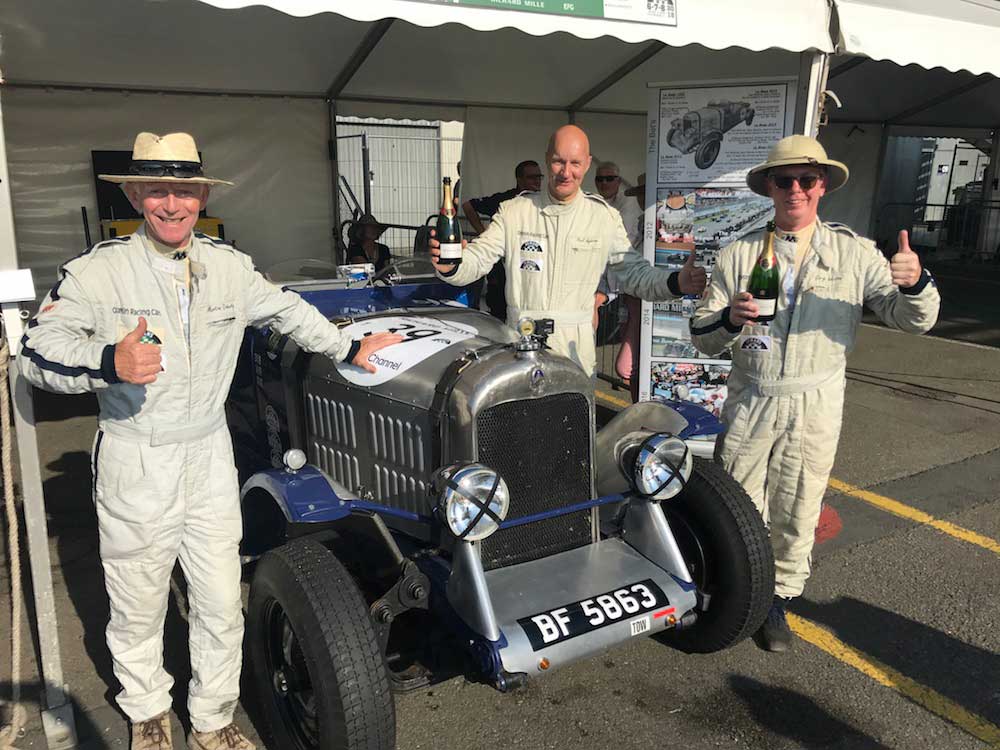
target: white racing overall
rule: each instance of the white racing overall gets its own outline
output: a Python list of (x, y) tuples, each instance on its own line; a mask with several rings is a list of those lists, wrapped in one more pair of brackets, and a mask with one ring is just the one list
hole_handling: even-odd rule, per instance
[(801, 272), (791, 313), (783, 293), (779, 295), (776, 319), (769, 325), (731, 326), (728, 316), (732, 297), (747, 289), (750, 273), (763, 247), (765, 232), (759, 230), (724, 248), (718, 256), (706, 297), (691, 320), (692, 341), (701, 352), (715, 356), (732, 345), (733, 363), (722, 419), (728, 429), (717, 445), (716, 458), (748, 492), (769, 525), (776, 564), (776, 595), (789, 598), (800, 595), (810, 572), (810, 557), (823, 497), (836, 452), (844, 403), (846, 357), (852, 348), (864, 305), (888, 325), (916, 335), (930, 330), (936, 321), (941, 297), (926, 269), (916, 285), (904, 290), (893, 285), (888, 262), (870, 240), (862, 238), (843, 225), (818, 222)]
[(552, 318), (556, 329), (548, 342), (553, 350), (574, 360), (589, 374), (594, 374), (596, 363), (594, 331), (592, 326), (594, 295), (605, 269), (613, 270), (617, 285), (624, 293), (654, 301), (671, 299), (681, 295), (673, 272), (652, 267), (642, 256), (632, 250), (620, 214), (601, 198), (581, 191), (570, 203), (555, 202), (547, 191), (523, 194), (503, 203), (486, 231), (465, 248), (461, 265), (449, 276), (438, 274), (452, 285), (464, 286), (485, 275), (497, 260), (504, 260), (506, 268), (507, 323), (513, 327), (520, 317)]
[[(111, 612), (106, 634), (116, 676), (123, 686), (117, 702), (135, 724), (170, 709), (172, 679), (163, 668), (163, 626), (173, 565), (179, 559), (189, 586), (191, 678), (188, 705), (193, 728), (204, 733), (230, 724), (239, 694), (243, 630), (238, 549), (242, 528), (233, 447), (223, 411), (246, 325), (271, 325), (307, 349), (343, 359), (352, 343), (301, 297), (270, 284), (254, 269), (251, 258), (219, 240), (195, 233), (188, 250), (191, 273), (189, 304), (180, 303), (175, 277), (187, 278), (186, 263), (157, 254), (141, 230), (134, 235), (100, 243), (62, 267), (59, 282), (46, 297), (23, 339), (18, 361), (22, 374), (37, 387), (64, 393), (97, 392), (100, 414), (92, 464), (101, 553)], [(114, 345), (135, 328), (141, 315), (161, 344), (163, 369), (151, 385), (135, 385), (119, 381), (114, 368)]]

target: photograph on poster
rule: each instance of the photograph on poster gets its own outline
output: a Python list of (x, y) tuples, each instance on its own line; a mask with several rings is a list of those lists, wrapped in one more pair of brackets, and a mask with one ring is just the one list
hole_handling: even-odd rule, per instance
[(730, 370), (730, 362), (718, 360), (693, 362), (677, 361), (653, 362), (651, 369), (652, 393), (653, 397), (690, 402), (701, 406), (716, 416), (720, 416), (723, 403), (727, 395), (727, 382)]
[(714, 85), (661, 89), (659, 93), (659, 141), (657, 145), (657, 184), (685, 184), (709, 186), (744, 185), (746, 175), (750, 168), (764, 160), (770, 147), (785, 134), (790, 85), (783, 82), (743, 85)]

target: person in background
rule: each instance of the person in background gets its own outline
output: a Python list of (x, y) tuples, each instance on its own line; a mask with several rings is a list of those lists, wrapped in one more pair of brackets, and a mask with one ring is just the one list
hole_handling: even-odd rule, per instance
[(387, 228), (382, 225), (370, 214), (364, 214), (350, 229), (351, 241), (347, 253), (347, 262), (351, 264), (370, 263), (374, 264), (376, 273), (382, 271), (391, 261), (390, 249), (385, 245), (377, 241)]
[[(823, 498), (837, 450), (844, 406), (846, 358), (853, 347), (865, 306), (887, 325), (916, 335), (930, 331), (937, 319), (941, 299), (934, 281), (910, 247), (906, 230), (899, 233), (899, 249), (888, 261), (874, 244), (844, 225), (818, 220), (819, 199), (848, 183), (849, 171), (843, 163), (830, 159), (820, 142), (802, 134), (778, 140), (765, 161), (750, 170), (746, 179), (751, 190), (772, 200), (775, 219), (771, 229), (757, 229), (719, 251), (707, 294), (689, 323), (693, 345), (702, 353), (715, 357), (731, 346), (733, 362), (722, 417), (727, 430), (716, 445), (716, 459), (746, 490), (769, 526), (776, 566), (774, 603), (754, 640), (767, 651), (787, 651), (793, 640), (785, 612), (790, 601), (801, 594), (811, 571), (810, 559)], [(771, 242), (780, 275), (775, 318), (769, 323), (755, 323), (761, 311), (746, 284), (766, 244)]]
[(640, 221), (642, 216), (644, 195), (640, 196), (638, 201), (632, 199), (636, 194), (633, 189), (623, 190), (619, 167), (616, 163), (608, 161), (598, 163), (594, 180), (598, 192), (605, 201), (620, 213), (630, 242), (637, 251), (642, 252), (641, 241)]
[[(479, 235), (487, 230), (481, 217), (492, 219), (499, 210), (500, 204), (525, 192), (536, 192), (541, 189), (542, 172), (537, 162), (532, 160), (525, 160), (516, 165), (514, 173), (515, 177), (515, 187), (489, 196), (467, 200), (461, 205), (469, 222)], [(506, 320), (506, 274), (503, 263), (496, 263), (487, 275), (485, 299), (491, 315), (501, 320)], [(476, 288), (480, 288), (481, 282), (476, 282)]]
[(240, 589), (242, 520), (233, 445), (224, 410), (246, 326), (268, 326), (290, 337), (304, 349), (375, 371), (368, 359), (377, 350), (403, 341), (400, 335), (380, 333), (353, 342), (300, 296), (269, 283), (255, 268), (252, 259), (228, 243), (193, 230), (212, 186), (233, 184), (204, 175), (196, 141), (188, 133), (140, 133), (135, 140), (129, 174), (98, 176), (120, 185), (145, 222), (134, 234), (99, 243), (60, 267), (59, 279), (28, 326), (16, 361), (23, 375), (32, 385), (59, 393), (96, 392), (101, 411), (91, 462), (101, 558), (110, 607), (106, 638), (121, 689), (116, 701), (131, 723), (131, 750), (172, 750), (170, 713), (172, 679), (163, 666), (163, 629), (173, 568), (179, 561), (188, 585), (191, 672), (187, 703), (191, 726), (189, 750), (254, 750), (232, 718), (239, 698), (244, 624)]

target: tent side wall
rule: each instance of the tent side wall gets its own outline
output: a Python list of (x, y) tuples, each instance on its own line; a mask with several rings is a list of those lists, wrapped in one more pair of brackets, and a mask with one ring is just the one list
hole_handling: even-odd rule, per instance
[(202, 154), (207, 174), (235, 181), (236, 187), (216, 187), (209, 201), (208, 214), (222, 218), (227, 235), (262, 268), (283, 258), (308, 256), (328, 258), (331, 251), (332, 223), (326, 104), (321, 100), (311, 100), (33, 90), (13, 88), (5, 91), (5, 124), (20, 266), (33, 268), (39, 291), (51, 286), (60, 263), (84, 250), (85, 241), (80, 206), (87, 207), (93, 241), (100, 237), (90, 150), (130, 150), (137, 131), (164, 133), (181, 130), (193, 132)]

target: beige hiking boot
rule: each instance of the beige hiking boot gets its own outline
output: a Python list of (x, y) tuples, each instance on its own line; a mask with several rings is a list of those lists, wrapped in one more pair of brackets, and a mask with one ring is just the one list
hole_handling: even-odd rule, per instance
[(172, 742), (171, 727), (169, 712), (165, 712), (157, 716), (144, 721), (132, 724), (131, 729), (132, 735), (131, 739), (130, 750), (172, 750), (173, 746)]
[(222, 728), (208, 732), (202, 732), (192, 731), (189, 737), (188, 744), (189, 750), (255, 750), (255, 745), (249, 741), (234, 722)]

